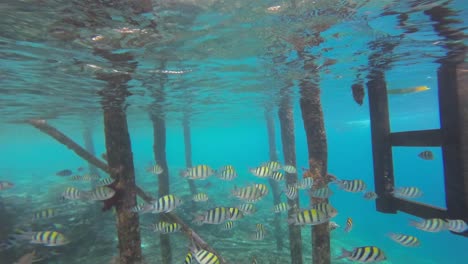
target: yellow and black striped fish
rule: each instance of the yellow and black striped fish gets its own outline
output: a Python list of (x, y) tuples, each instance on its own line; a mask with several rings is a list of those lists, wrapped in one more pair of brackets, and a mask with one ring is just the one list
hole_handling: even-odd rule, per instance
[(286, 172), (292, 174), (297, 172), (296, 168), (294, 167), (296, 166), (290, 165), (284, 165), (282, 169)]
[(234, 222), (230, 220), (228, 220), (228, 222), (227, 220), (223, 226), (223, 230), (231, 230), (234, 226)]
[(146, 171), (156, 175), (158, 175), (164, 172), (164, 170), (161, 165), (157, 164), (152, 166), (151, 166), (146, 169)]
[(250, 203), (244, 203), (246, 204), (241, 204), (238, 208), (246, 215), (252, 214), (256, 212), (256, 208), (254, 204)]
[(328, 187), (323, 187), (318, 189), (312, 190), (308, 193), (313, 197), (318, 198), (324, 198), (322, 199), (329, 198), (333, 193), (333, 191)]
[(154, 232), (162, 232), (164, 229), (166, 225), (171, 224), (169, 223), (164, 221), (160, 221), (156, 223), (151, 225), (150, 229)]
[(373, 246), (366, 246), (362, 247), (359, 247), (355, 248), (351, 251), (346, 250), (342, 248), (342, 254), (336, 259), (346, 258), (350, 260), (366, 263), (376, 262), (386, 260), (386, 258), (385, 254), (382, 250), (377, 247)]
[(62, 198), (64, 199), (73, 200), (77, 200), (82, 198), (82, 192), (76, 188), (74, 187), (67, 187), (63, 193), (62, 194)]
[(415, 227), (421, 230), (429, 232), (439, 232), (448, 229), (447, 223), (442, 219), (437, 218), (433, 218), (431, 219), (427, 219), (420, 222), (415, 221), (411, 220), (410, 225)]
[(238, 189), (237, 188), (232, 191), (232, 193), (234, 196), (247, 202), (256, 202), (260, 200), (268, 194), (268, 189), (266, 185), (264, 184), (255, 184), (249, 186)]
[(449, 223), (447, 223), (447, 227), (450, 231), (458, 233), (461, 233), (467, 230), (468, 229), (468, 225), (465, 222), (465, 221), (458, 219), (454, 220), (445, 220)]
[(263, 224), (259, 223), (257, 223), (256, 226), (256, 231), (265, 231), (265, 226)]
[(108, 177), (106, 178), (104, 178), (100, 180), (96, 183), (96, 186), (107, 186), (112, 184), (113, 182), (114, 184), (115, 179)]
[(47, 219), (54, 217), (57, 215), (57, 211), (55, 209), (49, 208), (50, 209), (45, 209), (34, 213), (32, 218), (33, 222), (34, 220)]
[(200, 264), (219, 264), (220, 262), (219, 257), (213, 253), (202, 249), (200, 249), (192, 251), (192, 253), (194, 257), (198, 262)]
[(298, 194), (298, 189), (293, 185), (288, 185), (286, 189), (283, 191), (287, 197), (288, 199), (293, 200), (297, 198)]
[(230, 181), (236, 178), (237, 176), (237, 172), (232, 168), (233, 169), (228, 169), (220, 171), (217, 175), (218, 178), (223, 180)]
[(181, 225), (177, 223), (173, 222), (175, 223), (166, 223), (161, 231), (161, 233), (166, 234), (173, 233), (177, 232), (181, 230)]
[(269, 167), (265, 166), (258, 166), (260, 167), (253, 168), (249, 170), (252, 174), (258, 177), (263, 178), (270, 177), (272, 173), (272, 172)]
[(194, 180), (204, 180), (215, 173), (215, 172), (210, 166), (206, 165), (198, 165), (196, 166), (188, 169), (182, 172), (181, 171), (181, 176)]
[(202, 214), (197, 216), (194, 220), (194, 222), (202, 224), (220, 224), (231, 218), (229, 217), (231, 217), (229, 208), (225, 207), (217, 207), (206, 211)]
[(194, 195), (193, 194), (192, 200), (196, 202), (204, 202), (208, 201), (208, 195), (205, 193), (198, 193)]
[(144, 212), (161, 213), (167, 213), (172, 211), (182, 204), (182, 200), (175, 196), (176, 195), (169, 194), (161, 197), (153, 203), (149, 205), (143, 210)]
[(306, 225), (316, 225), (324, 223), (328, 221), (329, 217), (324, 212), (314, 209), (308, 209), (300, 212), (296, 214), (291, 215), (291, 216), (288, 220), (288, 224), (301, 225), (301, 226)]
[(416, 247), (420, 246), (420, 242), (418, 238), (410, 235), (399, 234), (395, 233), (389, 233), (388, 236), (394, 241), (404, 246), (409, 247)]
[(397, 187), (399, 188), (395, 188), (395, 189), (392, 193), (396, 196), (406, 198), (418, 198), (422, 196), (423, 194), (423, 192), (417, 187)]
[(283, 167), (282, 166), (278, 161), (271, 161), (267, 162), (261, 165), (264, 166), (265, 166), (269, 168), (271, 172), (274, 172), (279, 170)]
[(191, 252), (188, 252), (185, 258), (184, 264), (192, 264), (193, 257)]
[(47, 246), (60, 246), (68, 244), (70, 241), (62, 234), (58, 232), (54, 231), (43, 231), (39, 232), (35, 232), (32, 236), (31, 241), (31, 243), (36, 244), (41, 244)]
[(304, 189), (309, 189), (313, 186), (314, 180), (313, 182), (313, 178), (309, 177), (302, 179), (296, 183), (296, 188), (303, 190)]
[(352, 192), (357, 193), (355, 192), (360, 192), (364, 191), (367, 187), (364, 181), (359, 179), (354, 179), (356, 180), (339, 180), (338, 183), (341, 189), (342, 189), (348, 192)]
[(280, 213), (286, 211), (288, 211), (290, 208), (289, 204), (285, 202), (281, 202), (281, 203), (274, 205), (274, 207), (273, 211), (276, 213)]
[(330, 218), (335, 217), (338, 213), (337, 209), (335, 208), (330, 204), (325, 202), (321, 202), (321, 203), (312, 204), (311, 209), (316, 209), (316, 210), (324, 212)]
[(256, 240), (260, 241), (265, 239), (266, 232), (263, 230), (258, 230), (252, 234), (251, 237), (252, 240)]
[(278, 182), (283, 180), (284, 178), (284, 173), (280, 171), (275, 171), (271, 174), (270, 178)]
[(228, 207), (230, 215), (229, 220), (234, 221), (238, 220), (239, 219), (243, 218), (243, 213), (239, 208), (233, 207)]
[(346, 232), (350, 232), (352, 230), (353, 226), (353, 221), (351, 217), (348, 217), (346, 223), (346, 225), (344, 231)]
[(99, 201), (106, 200), (112, 198), (115, 194), (115, 190), (109, 187), (105, 186), (98, 186), (89, 192), (83, 193), (84, 194), (84, 198), (86, 198), (93, 201)]
[(426, 150), (418, 154), (418, 157), (425, 160), (434, 160), (434, 155), (432, 151)]

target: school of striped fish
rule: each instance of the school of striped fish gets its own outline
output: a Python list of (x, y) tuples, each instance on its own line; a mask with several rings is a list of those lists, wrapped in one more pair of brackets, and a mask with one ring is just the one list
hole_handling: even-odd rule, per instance
[[(256, 179), (270, 179), (282, 186), (281, 193), (285, 200), (273, 205), (269, 213), (279, 215), (286, 214), (283, 219), (288, 225), (307, 226), (326, 224), (331, 232), (342, 227), (332, 220), (340, 211), (327, 201), (334, 193), (328, 184), (318, 186), (310, 176), (287, 183), (286, 179), (292, 174), (292, 179), (296, 179), (297, 168), (290, 164), (283, 165), (277, 161), (269, 161), (247, 170)], [(238, 200), (238, 205), (222, 204), (222, 201), (216, 201), (217, 206), (195, 214), (192, 220), (192, 228), (202, 225), (219, 226), (215, 231), (236, 232), (237, 221), (257, 212), (256, 203), (268, 195), (269, 189), (265, 181), (260, 180), (243, 186), (233, 186), (230, 196)], [(113, 178), (103, 178), (90, 174), (72, 174), (72, 170), (63, 170), (56, 173), (70, 183), (83, 182), (91, 184), (91, 190), (73, 186), (66, 187), (59, 195), (61, 201), (78, 201), (89, 203), (111, 199), (116, 193), (114, 188), (115, 182)], [(6, 239), (0, 242), (0, 250), (7, 250), (18, 245), (15, 241), (26, 241), (32, 244), (48, 247), (59, 247), (68, 245), (71, 241), (65, 234), (55, 230), (16, 230)], [(148, 214), (160, 214), (177, 212), (177, 208), (186, 202), (204, 203), (211, 200), (206, 192), (198, 192), (185, 201), (177, 194), (168, 194), (160, 197), (149, 203), (143, 203), (127, 209), (129, 213)], [(233, 165), (226, 165), (216, 170), (204, 163), (180, 171), (180, 176), (186, 179), (203, 182), (212, 176), (224, 181), (232, 181), (239, 175)], [(450, 231), (460, 233), (468, 230), (468, 225), (461, 219), (433, 219), (411, 220), (408, 224), (417, 229), (430, 232)], [(379, 262), (388, 259), (383, 249), (371, 245), (369, 246), (358, 246), (350, 250), (342, 249), (342, 254), (335, 259), (343, 258), (363, 263)], [(365, 200), (379, 199), (377, 193), (367, 189), (367, 185), (362, 179), (340, 179), (333, 176), (329, 183), (336, 185), (339, 190), (351, 193), (362, 193)], [(183, 263), (216, 264), (220, 263), (220, 258), (214, 253), (191, 244)], [(182, 231), (180, 224), (160, 220), (150, 225), (142, 225), (141, 228), (152, 232), (170, 235)], [(405, 247), (417, 247), (421, 245), (420, 239), (412, 235), (395, 232), (386, 234), (388, 238)], [(392, 195), (404, 199), (417, 199), (424, 195), (422, 190), (415, 186), (394, 187)], [(32, 214), (29, 222), (46, 221), (60, 215), (60, 210), (53, 208), (38, 209)], [(256, 223), (251, 229), (249, 239), (255, 241), (266, 240), (270, 234), (263, 223)], [(313, 198), (326, 199), (301, 209), (296, 202), (301, 191)], [(146, 172), (158, 176), (165, 171), (159, 164), (146, 168)], [(0, 181), (0, 191), (5, 192), (13, 190), (16, 184), (6, 181)], [(347, 216), (343, 231), (348, 234), (354, 227), (354, 220)], [(426, 149), (417, 156), (424, 160), (434, 160), (434, 155)], [(23, 255), (25, 263), (33, 258), (34, 252)], [(254, 257), (255, 264), (258, 258)]]

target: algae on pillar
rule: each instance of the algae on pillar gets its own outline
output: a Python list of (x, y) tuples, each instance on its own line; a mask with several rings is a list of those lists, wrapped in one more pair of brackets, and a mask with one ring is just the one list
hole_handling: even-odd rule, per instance
[[(291, 88), (288, 84), (288, 87), (283, 88), (281, 92), (281, 99), (278, 113), (280, 122), (282, 143), (284, 156), (284, 163), (288, 165), (292, 165), (296, 167), (296, 151), (295, 144), (294, 125), (293, 110), (291, 104), (291, 98), (289, 94)], [(289, 235), (291, 259), (291, 264), (303, 264), (302, 251), (301, 227), (296, 225), (289, 225)], [(286, 185), (295, 186), (297, 179), (297, 173), (286, 173)], [(299, 200), (297, 196), (294, 200), (288, 199), (288, 203), (291, 208), (295, 206), (299, 207)], [(288, 216), (290, 217), (294, 212), (289, 209)]]
[[(315, 176), (313, 188), (320, 188), (326, 186), (328, 181), (327, 170), (327, 142), (324, 124), (323, 112), (321, 103), (320, 92), (318, 85), (318, 76), (313, 73), (315, 66), (311, 58), (304, 56), (300, 57), (305, 58), (304, 65), (304, 69), (311, 72), (309, 73), (313, 75), (300, 81), (300, 93), (301, 95), (300, 104), (308, 147), (309, 165), (309, 173)], [(328, 222), (318, 225), (312, 227), (312, 256), (314, 264), (327, 264), (331, 263), (330, 254), (330, 232), (328, 226)], [(311, 198), (311, 204), (322, 202), (328, 202), (328, 199)]]
[[(276, 145), (276, 141), (274, 121), (273, 115), (271, 107), (267, 106), (265, 110), (265, 117), (266, 121), (268, 138), (269, 148), (269, 157), (270, 161), (278, 161), (278, 156), (276, 150), (277, 146)], [(275, 214), (274, 221), (274, 230), (277, 248), (277, 250), (282, 250), (284, 245), (283, 244), (283, 232), (281, 228), (281, 214)], [(269, 183), (271, 187), (273, 196), (273, 201), (274, 205), (281, 203), (281, 192), (278, 183), (274, 180), (270, 178)]]
[[(102, 105), (104, 113), (104, 124), (107, 159), (110, 170), (110, 175), (116, 182), (110, 186), (117, 191), (113, 198), (105, 201), (105, 209), (115, 206), (116, 210), (117, 226), (120, 255), (119, 259), (121, 264), (129, 264), (138, 263), (142, 260), (141, 242), (139, 228), (139, 215), (130, 211), (127, 209), (136, 205), (136, 194), (135, 177), (132, 151), (130, 138), (128, 130), (126, 114), (124, 109), (125, 99), (128, 94), (128, 88), (126, 83), (131, 79), (131, 75), (124, 73), (112, 74), (98, 73), (97, 78), (107, 82), (106, 87), (101, 91), (102, 99)], [(135, 66), (127, 61), (134, 59), (129, 53), (117, 54), (113, 54), (107, 51), (97, 50), (94, 53), (101, 56), (117, 67), (122, 65)]]

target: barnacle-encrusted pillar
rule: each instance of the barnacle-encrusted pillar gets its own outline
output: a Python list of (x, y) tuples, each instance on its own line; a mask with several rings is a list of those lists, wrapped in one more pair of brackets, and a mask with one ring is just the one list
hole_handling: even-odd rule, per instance
[[(303, 79), (300, 83), (300, 93), (301, 95), (300, 104), (308, 147), (309, 161), (309, 169), (313, 169), (312, 173), (319, 174), (323, 181), (318, 182), (314, 181), (314, 188), (324, 187), (327, 183), (326, 176), (327, 178), (327, 142), (324, 124), (324, 120), (317, 77), (311, 70), (315, 68), (311, 60), (305, 60), (304, 68), (313, 75), (308, 78)], [(328, 222), (312, 227), (312, 244), (313, 248), (312, 252), (313, 264), (327, 264), (331, 263), (330, 256), (330, 232), (328, 226)], [(322, 202), (328, 202), (328, 199), (311, 198), (311, 204)], [(318, 186), (319, 183), (323, 186)]]
[[(104, 113), (104, 128), (108, 166), (111, 168), (110, 175), (116, 181), (112, 186), (117, 191), (110, 206), (115, 206), (116, 210), (118, 235), (120, 255), (120, 264), (131, 264), (140, 262), (142, 257), (139, 227), (139, 215), (130, 211), (127, 209), (136, 205), (136, 192), (134, 168), (130, 137), (128, 130), (126, 115), (124, 108), (125, 98), (128, 92), (126, 84), (131, 78), (129, 74), (99, 74), (98, 79), (107, 81), (107, 86), (102, 92), (102, 102)], [(119, 61), (122, 57), (105, 56), (112, 62)]]
[[(296, 166), (296, 153), (295, 144), (294, 125), (293, 110), (291, 104), (291, 99), (289, 95), (291, 87), (282, 88), (281, 95), (281, 99), (278, 113), (280, 122), (282, 143), (284, 156), (284, 163), (290, 165)], [(289, 225), (289, 235), (291, 259), (291, 264), (303, 264), (302, 249), (302, 242), (300, 225)], [(286, 173), (286, 185), (295, 185), (297, 181), (297, 173)], [(288, 199), (288, 203), (291, 208), (295, 206), (299, 207), (299, 200), (297, 196), (296, 199), (292, 200)], [(294, 213), (293, 210), (289, 210), (288, 214), (289, 218)]]
[[(265, 117), (266, 121), (268, 138), (269, 148), (269, 155), (270, 161), (278, 161), (278, 156), (276, 150), (277, 146), (276, 145), (276, 141), (274, 121), (273, 115), (271, 107), (267, 106), (265, 110)], [(277, 246), (277, 250), (283, 250), (283, 232), (281, 228), (281, 214), (275, 214), (274, 221), (274, 232)], [(281, 192), (278, 184), (274, 179), (269, 179), (269, 183), (271, 187), (273, 196), (273, 201), (274, 205), (279, 204), (281, 201), (280, 196), (281, 198)]]

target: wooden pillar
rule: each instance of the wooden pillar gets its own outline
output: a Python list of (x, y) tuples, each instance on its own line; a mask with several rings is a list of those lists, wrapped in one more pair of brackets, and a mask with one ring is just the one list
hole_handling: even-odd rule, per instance
[[(139, 227), (139, 217), (137, 213), (130, 212), (128, 209), (136, 205), (136, 194), (134, 169), (130, 138), (128, 131), (126, 115), (124, 109), (125, 97), (127, 94), (127, 88), (126, 83), (131, 79), (130, 75), (124, 74), (115, 75), (100, 74), (99, 79), (108, 81), (107, 87), (102, 92), (102, 102), (104, 113), (104, 127), (108, 165), (111, 168), (110, 175), (116, 182), (112, 185), (116, 192), (115, 196), (111, 199), (116, 207), (117, 225), (120, 255), (119, 264), (130, 264), (140, 262), (142, 257)], [(111, 62), (113, 57), (108, 57)]]
[[(268, 138), (269, 148), (269, 157), (270, 161), (278, 161), (278, 156), (276, 150), (277, 149), (276, 142), (275, 129), (273, 115), (271, 107), (267, 107), (265, 111), (265, 117), (266, 121)], [(281, 227), (281, 214), (275, 214), (274, 221), (273, 226), (274, 224), (274, 232), (277, 246), (277, 250), (281, 251), (283, 248), (283, 231)], [(279, 188), (278, 182), (272, 179), (269, 179), (269, 184), (270, 184), (273, 196), (273, 204), (275, 205), (281, 203), (281, 192)]]
[[(301, 95), (300, 104), (308, 147), (309, 161), (309, 169), (313, 169), (313, 173), (318, 173), (324, 180), (319, 183), (314, 183), (314, 187), (320, 188), (326, 186), (327, 168), (327, 143), (322, 106), (320, 96), (320, 90), (318, 86), (318, 75), (312, 75), (311, 77), (303, 79), (300, 83), (300, 93)], [(330, 233), (328, 223), (312, 226), (312, 244), (313, 248), (312, 252), (313, 264), (331, 264), (330, 253)], [(304, 59), (304, 69), (311, 74), (316, 67), (313, 62), (313, 58), (309, 58), (305, 55), (301, 55)], [(311, 198), (311, 204), (322, 202), (328, 202), (328, 199)]]
[[(191, 135), (190, 118), (188, 113), (186, 112), (183, 117), (183, 132), (184, 138), (185, 154), (185, 158), (186, 168), (189, 168), (193, 166), (192, 163), (192, 154)], [(187, 179), (188, 184), (192, 195), (195, 195), (197, 193), (197, 189), (194, 180)], [(191, 205), (196, 206), (196, 204), (194, 201)]]
[(392, 149), (390, 135), (390, 127), (388, 107), (388, 99), (384, 73), (380, 69), (372, 68), (368, 78), (367, 87), (368, 91), (370, 118), (372, 141), (372, 146), (374, 166), (374, 177), (375, 191), (378, 196), (376, 203), (376, 209), (381, 212), (388, 213), (396, 213), (396, 209), (391, 192), (393, 191), (394, 187), (393, 161), (392, 156)]
[[(293, 112), (291, 104), (291, 99), (289, 95), (291, 87), (282, 88), (281, 100), (278, 112), (280, 122), (282, 143), (284, 156), (284, 163), (290, 165), (296, 166), (296, 151), (295, 146), (294, 123)], [(289, 231), (290, 251), (292, 264), (303, 264), (302, 249), (301, 227), (296, 225), (288, 225)], [(297, 181), (297, 173), (286, 173), (286, 185), (295, 185)], [(293, 200), (288, 199), (288, 203), (290, 207), (297, 206), (299, 209), (299, 200), (298, 197)], [(290, 218), (293, 213), (294, 214), (293, 210), (289, 210), (288, 215)]]

